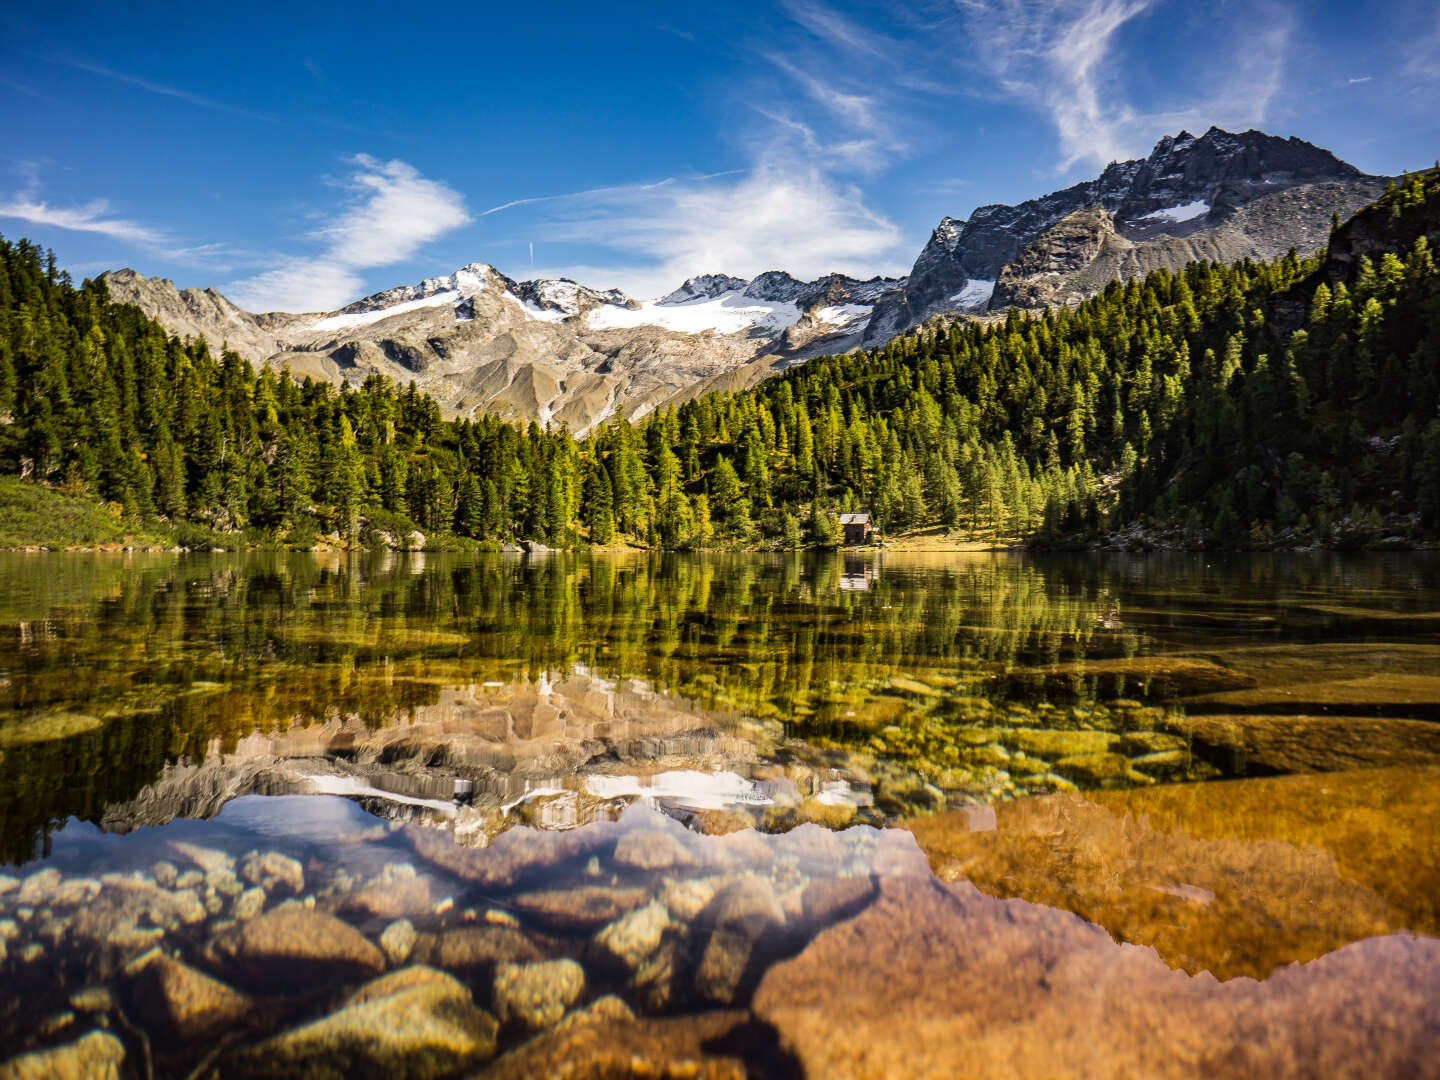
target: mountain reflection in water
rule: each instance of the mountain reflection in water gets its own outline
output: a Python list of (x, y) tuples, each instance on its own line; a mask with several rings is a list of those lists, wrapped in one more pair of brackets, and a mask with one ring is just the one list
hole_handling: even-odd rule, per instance
[(18, 1053), (0, 1077), (74, 1069), (99, 1075), (598, 1075), (695, 1076), (1430, 1075), (1440, 1070), (1440, 840), (1440, 563), (1431, 558), (1035, 558), (990, 556), (313, 557), (309, 556), (0, 556), (0, 840), (13, 867), (0, 876), (0, 1044)]

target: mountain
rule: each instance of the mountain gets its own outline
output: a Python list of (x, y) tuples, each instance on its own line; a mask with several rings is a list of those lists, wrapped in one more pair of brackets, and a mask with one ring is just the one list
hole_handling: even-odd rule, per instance
[(101, 275), (114, 301), (135, 304), (175, 333), (225, 345), (251, 360), (333, 382), (359, 382), (377, 372), (403, 385), (413, 381), (454, 417), (486, 412), (521, 421), (533, 419), (582, 434), (615, 412), (633, 418), (713, 388), (742, 389), (792, 362), (826, 352), (843, 352), (857, 345), (875, 300), (901, 284), (892, 278), (857, 281), (839, 274), (803, 283), (777, 270), (748, 281), (723, 275), (697, 276), (658, 301), (639, 301), (617, 290), (597, 290), (567, 279), (514, 281), (488, 265), (475, 263), (444, 276), (378, 292), (332, 312), (299, 315), (247, 313), (213, 289), (178, 289), (168, 279), (151, 279), (128, 269)]
[(373, 372), (418, 385), (454, 417), (487, 412), (585, 433), (612, 414), (635, 419), (711, 390), (738, 391), (802, 360), (884, 343), (936, 316), (1071, 304), (1101, 292), (1107, 284), (1202, 260), (1223, 263), (1277, 258), (1292, 247), (1306, 255), (1324, 245), (1334, 214), (1343, 219), (1379, 196), (1386, 184), (1301, 139), (1211, 129), (1198, 138), (1186, 132), (1162, 139), (1147, 158), (1109, 165), (1096, 179), (1016, 205), (983, 205), (967, 219), (943, 218), (906, 278), (858, 280), (836, 273), (807, 283), (777, 269), (748, 280), (719, 273), (696, 276), (658, 300), (643, 301), (565, 279), (514, 281), (487, 264), (473, 263), (447, 275), (375, 293), (333, 312), (299, 315), (246, 313), (213, 289), (185, 289), (126, 270), (101, 275), (114, 299), (135, 304), (175, 333), (225, 344), (250, 360), (333, 382), (361, 382)]
[(1013, 206), (998, 204), (978, 207), (968, 219), (943, 218), (917, 259), (903, 286), (880, 300), (865, 333), (866, 345), (880, 344), (938, 314), (954, 312), (973, 314), (1074, 302), (1099, 293), (1112, 279), (1131, 280), (1157, 269), (1177, 269), (1189, 262), (1277, 258), (1292, 247), (1304, 255), (1323, 246), (1335, 214), (1344, 219), (1382, 194), (1387, 178), (1370, 176), (1306, 141), (1251, 131), (1235, 134), (1214, 127), (1198, 138), (1187, 132), (1161, 139), (1147, 158), (1111, 164), (1096, 179)]

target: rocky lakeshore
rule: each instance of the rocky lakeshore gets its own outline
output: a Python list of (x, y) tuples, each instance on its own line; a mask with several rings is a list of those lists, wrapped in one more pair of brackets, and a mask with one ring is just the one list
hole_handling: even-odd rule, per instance
[[(1154, 1075), (1435, 1075), (1440, 949), (1425, 877), (1406, 887), (1357, 838), (1378, 813), (1413, 848), (1438, 788), (1435, 768), (1036, 797), (916, 820), (909, 830), (800, 825), (784, 833), (758, 833), (743, 815), (716, 810), (685, 825), (640, 804), (613, 820), (555, 832), (518, 827), (469, 847), (443, 829), (354, 818), (333, 826), (329, 854), (156, 839), (143, 868), (72, 875), (52, 866), (0, 879), (0, 1031), (17, 1054), (0, 1065), (0, 1076), (624, 1076), (675, 1077), (953, 1075), (981, 1059), (1002, 1076)], [(1343, 828), (1326, 831), (1310, 808), (1325, 797)]]

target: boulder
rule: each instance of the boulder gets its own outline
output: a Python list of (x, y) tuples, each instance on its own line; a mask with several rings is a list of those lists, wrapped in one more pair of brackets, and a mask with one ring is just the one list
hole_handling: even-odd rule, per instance
[(516, 895), (511, 901), (512, 908), (523, 917), (547, 928), (568, 931), (590, 930), (609, 923), (625, 912), (645, 904), (649, 897), (645, 889), (607, 886), (580, 886), (572, 888), (547, 890)]
[(69, 1044), (20, 1055), (0, 1064), (0, 1080), (119, 1080), (121, 1067), (125, 1058), (124, 1046), (115, 1035), (105, 1032), (94, 1031)]
[(488, 975), (500, 965), (532, 962), (545, 958), (542, 950), (522, 931), (507, 926), (488, 925), (449, 930), (440, 936), (428, 950), (430, 962), (451, 971), (459, 971), (471, 976)]
[(174, 1040), (187, 1041), (202, 1038), (242, 1020), (251, 1010), (254, 1004), (248, 996), (178, 960), (168, 957), (158, 949), (153, 949), (129, 965), (126, 972), (132, 977), (131, 992), (133, 1014), (141, 1018), (147, 1029)]
[(604, 962), (632, 971), (659, 948), (665, 931), (671, 924), (668, 909), (658, 899), (632, 911), (604, 927), (595, 937), (593, 947), (596, 956)]
[(263, 854), (252, 854), (246, 857), (242, 865), (241, 873), (247, 882), (273, 892), (279, 885), (284, 885), (292, 895), (298, 895), (304, 891), (304, 879), (303, 868), (299, 861), (278, 852), (271, 851)]
[(236, 924), (214, 935), (205, 949), (209, 964), (233, 973), (244, 983), (276, 987), (302, 987), (351, 981), (379, 974), (386, 968), (384, 954), (359, 931), (334, 916), (300, 907), (278, 907), (263, 915)]
[(550, 1026), (559, 1021), (566, 1011), (583, 993), (585, 986), (585, 972), (579, 964), (569, 958), (535, 963), (501, 965), (496, 971), (492, 986), (492, 1005), (501, 1023), (518, 1025), (523, 1028), (534, 1030)]
[(336, 1012), (245, 1049), (235, 1060), (236, 1071), (248, 1076), (323, 1077), (380, 1076), (425, 1080), (450, 1076), (465, 1068), (474, 1067), (494, 1055), (498, 1026), (494, 1018), (474, 1004), (468, 989), (456, 979), (434, 969), (411, 967), (392, 973), (361, 988)]

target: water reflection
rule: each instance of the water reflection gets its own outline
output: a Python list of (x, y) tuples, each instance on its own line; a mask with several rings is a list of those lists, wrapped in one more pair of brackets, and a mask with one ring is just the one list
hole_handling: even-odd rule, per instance
[(495, 1075), (954, 1075), (981, 1061), (990, 1075), (1432, 1074), (1437, 1066), (1440, 770), (1440, 594), (1433, 560), (955, 557), (265, 557), (0, 557), (0, 840), (14, 869), (0, 881), (0, 1046), (41, 1055), (4, 1067), (123, 1075), (466, 1074), (483, 1067)]

